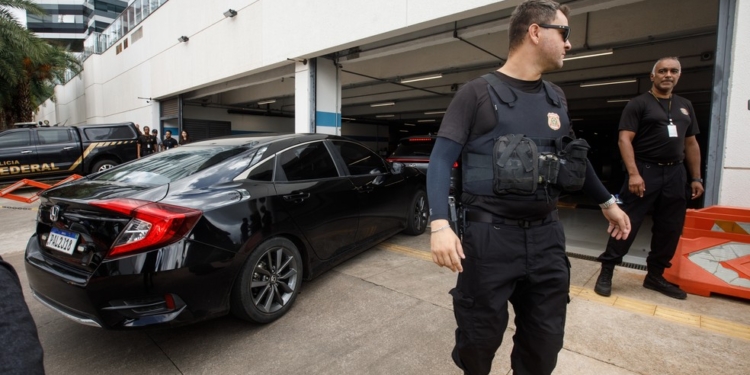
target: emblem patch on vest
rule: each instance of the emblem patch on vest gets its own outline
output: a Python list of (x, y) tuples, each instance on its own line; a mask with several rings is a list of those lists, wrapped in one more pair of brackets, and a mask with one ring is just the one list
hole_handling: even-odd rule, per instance
[(689, 115), (689, 113), (687, 109), (685, 108), (680, 108), (681, 113), (687, 116)]
[(559, 114), (551, 112), (547, 114), (548, 118), (548, 125), (551, 129), (555, 130), (559, 130), (561, 126)]

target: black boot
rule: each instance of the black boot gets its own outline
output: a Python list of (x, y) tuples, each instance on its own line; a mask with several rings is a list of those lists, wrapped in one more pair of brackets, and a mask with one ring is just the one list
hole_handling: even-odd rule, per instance
[(614, 265), (605, 265), (603, 264), (595, 286), (594, 291), (598, 294), (602, 296), (609, 297), (611, 294), (612, 280), (614, 268)]
[(686, 299), (687, 294), (677, 286), (669, 282), (660, 274), (656, 275), (649, 273), (644, 280), (643, 286), (648, 289), (654, 290), (659, 292), (670, 297), (678, 299)]

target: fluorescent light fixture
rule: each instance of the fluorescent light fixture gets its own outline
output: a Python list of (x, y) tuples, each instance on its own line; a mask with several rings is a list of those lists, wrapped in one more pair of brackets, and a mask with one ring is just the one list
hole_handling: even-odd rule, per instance
[(348, 120), (352, 121), (356, 120), (355, 118), (343, 117), (342, 116), (342, 120)]
[(395, 102), (394, 102), (390, 101), (392, 102), (375, 103), (370, 105), (370, 107), (378, 107), (387, 106), (391, 106), (395, 105)]
[(271, 100), (266, 100), (257, 102), (258, 105), (262, 105), (275, 103), (277, 101), (274, 99), (269, 99)]
[(606, 101), (608, 102), (606, 103), (617, 103), (628, 102), (631, 100), (629, 99), (610, 99)]
[(579, 54), (575, 54), (564, 58), (563, 61), (567, 61), (594, 57), (604, 56), (613, 54), (613, 50), (609, 50), (586, 52)]
[(425, 115), (431, 115), (440, 114), (444, 114), (447, 112), (445, 111), (434, 111), (430, 112), (424, 112)]
[(401, 79), (399, 83), (407, 83), (421, 81), (434, 79), (438, 79), (442, 78), (442, 74), (438, 73), (440, 74), (436, 74), (425, 76)]
[(186, 42), (190, 39), (186, 36), (180, 36), (178, 39), (179, 42)]
[(396, 116), (392, 114), (387, 114), (385, 115), (376, 115), (376, 118), (388, 118)]
[(425, 123), (436, 122), (436, 120), (434, 119), (422, 119), (424, 120), (419, 120), (416, 122), (421, 123)]
[(410, 131), (406, 130), (400, 130), (400, 132), (408, 133)]
[(237, 11), (236, 11), (232, 9), (229, 9), (223, 13), (224, 16), (228, 18), (229, 18), (233, 17), (237, 15)]
[(404, 123), (405, 126), (416, 126), (415, 124), (409, 123)]
[(626, 79), (624, 80), (606, 81), (583, 83), (580, 84), (580, 87), (584, 88), (585, 87), (591, 87), (609, 85), (619, 84), (634, 83), (638, 81), (635, 79)]

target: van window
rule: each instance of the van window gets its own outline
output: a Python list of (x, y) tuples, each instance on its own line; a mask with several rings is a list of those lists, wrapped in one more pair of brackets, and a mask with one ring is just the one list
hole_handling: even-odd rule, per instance
[(89, 139), (94, 140), (112, 140), (131, 139), (135, 138), (135, 134), (130, 126), (124, 125), (118, 126), (108, 126), (85, 128), (84, 132)]
[(0, 148), (17, 147), (30, 146), (30, 135), (28, 131), (19, 131), (17, 132), (11, 132), (0, 134)]

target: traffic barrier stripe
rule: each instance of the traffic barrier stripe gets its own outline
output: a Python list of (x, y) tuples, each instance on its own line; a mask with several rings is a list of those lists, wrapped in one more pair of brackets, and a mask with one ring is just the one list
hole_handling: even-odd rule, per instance
[(678, 285), (688, 293), (709, 297), (713, 293), (722, 294), (741, 298), (750, 299), (750, 237), (747, 229), (750, 228), (750, 209), (721, 206), (712, 206), (703, 209), (687, 211), (683, 231), (674, 256), (671, 261), (672, 267), (665, 270), (664, 277), (669, 281)]
[[(27, 179), (23, 179), (6, 187), (0, 191), (0, 198), (4, 198), (25, 203), (31, 203), (39, 199), (39, 195), (46, 190), (52, 187), (60, 185), (64, 183), (82, 178), (80, 175), (74, 174), (64, 179), (53, 185), (51, 185), (36, 181)], [(30, 186), (42, 189), (42, 190), (29, 197), (25, 197), (13, 194), (10, 193), (24, 186)]]

